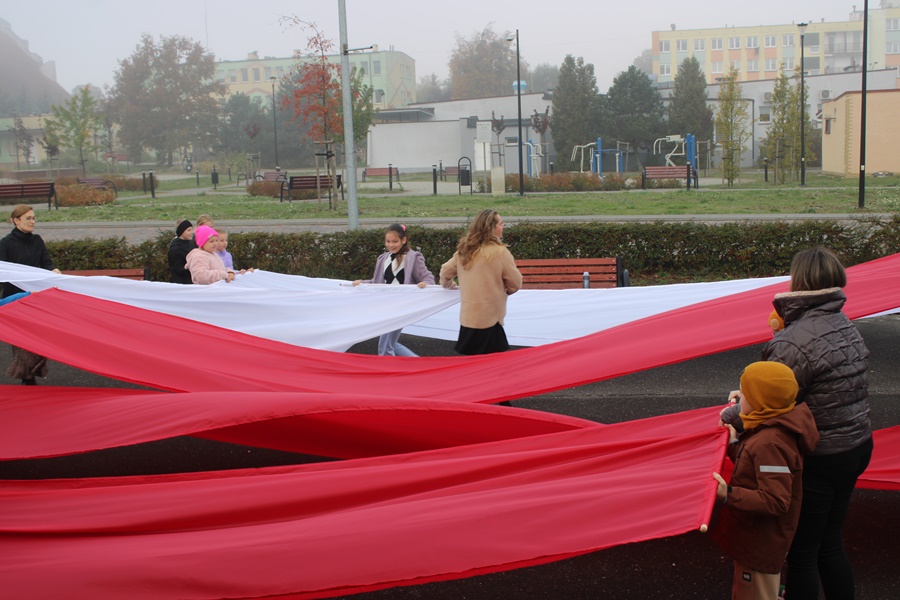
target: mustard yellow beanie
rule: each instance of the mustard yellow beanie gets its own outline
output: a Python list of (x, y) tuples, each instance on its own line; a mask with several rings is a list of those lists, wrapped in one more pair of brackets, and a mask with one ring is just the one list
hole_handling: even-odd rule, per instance
[(746, 430), (754, 428), (764, 421), (791, 411), (794, 407), (799, 388), (793, 372), (790, 368), (783, 364), (771, 361), (763, 361), (750, 364), (744, 370), (740, 379), (740, 385), (743, 396), (753, 409), (749, 414), (740, 414)]

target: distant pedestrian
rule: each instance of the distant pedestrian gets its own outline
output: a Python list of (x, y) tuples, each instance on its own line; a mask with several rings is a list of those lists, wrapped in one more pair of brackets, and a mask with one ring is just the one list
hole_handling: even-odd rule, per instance
[(191, 250), (196, 249), (196, 244), (193, 238), (193, 227), (190, 221), (186, 220), (181, 220), (176, 227), (176, 236), (170, 243), (168, 254), (168, 261), (170, 273), (170, 279), (172, 283), (183, 284), (192, 284), (190, 273), (186, 266), (186, 259)]
[[(386, 229), (384, 242), (387, 251), (377, 258), (373, 278), (368, 280), (357, 280), (353, 282), (354, 286), (364, 283), (369, 283), (399, 285), (399, 284), (416, 285), (420, 288), (436, 283), (433, 274), (428, 270), (423, 255), (419, 252), (411, 250), (405, 224), (392, 224)], [(378, 343), (378, 355), (413, 356), (418, 356), (398, 341), (402, 330), (398, 329), (380, 336)]]
[[(51, 258), (41, 237), (34, 233), (36, 218), (32, 206), (20, 204), (14, 207), (8, 220), (13, 226), (12, 231), (0, 240), (0, 261), (3, 261), (59, 272)], [(36, 385), (36, 377), (47, 377), (47, 358), (14, 346), (12, 347), (13, 359), (7, 370), (7, 375), (15, 379), (20, 379), (23, 385)], [(2, 298), (7, 298), (17, 294), (22, 294), (23, 290), (6, 281), (2, 288)]]
[(717, 473), (712, 474), (718, 483), (717, 498), (725, 503), (719, 522), (713, 530), (713, 535), (726, 554), (734, 559), (733, 600), (777, 600), (781, 578), (781, 571), (800, 516), (802, 493), (803, 454), (811, 452), (818, 441), (819, 434), (808, 406), (795, 403), (799, 387), (792, 370), (779, 362), (762, 361), (747, 366), (740, 378), (741, 397), (739, 405), (744, 432), (738, 437), (734, 426), (726, 425), (730, 432), (729, 455), (734, 463), (734, 470), (729, 484)]
[(440, 276), (441, 286), (452, 289), (456, 278), (460, 292), (460, 328), (455, 350), (463, 355), (478, 355), (506, 351), (510, 347), (503, 327), (508, 296), (522, 288), (522, 276), (516, 266), (513, 256), (502, 240), (504, 224), (501, 216), (495, 210), (485, 209), (479, 213), (470, 225), (466, 234), (461, 238), (451, 259), (442, 265)]

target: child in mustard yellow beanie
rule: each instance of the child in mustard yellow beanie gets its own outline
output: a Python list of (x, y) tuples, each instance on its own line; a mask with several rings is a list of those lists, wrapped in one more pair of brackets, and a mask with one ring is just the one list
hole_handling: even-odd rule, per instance
[(780, 580), (780, 572), (795, 532), (801, 508), (803, 455), (812, 451), (820, 437), (808, 406), (795, 403), (799, 388), (793, 370), (778, 362), (764, 361), (747, 365), (740, 379), (740, 417), (744, 431), (739, 438), (733, 425), (725, 424), (730, 433), (729, 454), (734, 464), (730, 485), (717, 473), (712, 474), (718, 483), (717, 496), (725, 505), (713, 534), (723, 551), (734, 559), (733, 599), (777, 599)]

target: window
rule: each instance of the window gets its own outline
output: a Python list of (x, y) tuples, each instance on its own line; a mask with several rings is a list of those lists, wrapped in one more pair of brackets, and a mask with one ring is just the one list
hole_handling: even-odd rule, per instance
[(704, 51), (705, 49), (705, 39), (695, 39), (694, 42), (694, 50), (697, 51)]
[(782, 46), (787, 47), (794, 47), (794, 34), (784, 34), (782, 37)]
[(900, 30), (900, 18), (890, 18), (886, 20), (886, 30), (893, 31)]
[(776, 59), (766, 59), (765, 62), (765, 71), (769, 72), (773, 72), (777, 70), (777, 64)]
[(758, 120), (761, 122), (770, 122), (771, 118), (770, 113), (768, 108), (764, 109), (761, 109), (760, 111)]
[(885, 52), (887, 54), (900, 54), (900, 41), (896, 41), (892, 42), (887, 42)]
[(741, 69), (741, 61), (739, 60), (733, 60), (731, 61), (730, 62), (730, 68), (740, 72)]
[(258, 67), (254, 67), (256, 68), (253, 68), (253, 81), (257, 81), (256, 82), (260, 81), (260, 70)]
[(661, 53), (670, 52), (670, 41), (668, 40), (660, 40), (659, 45), (659, 52)]
[(825, 124), (824, 133), (825, 135), (829, 135), (831, 134), (831, 130), (832, 120), (834, 119), (825, 119)]
[(267, 80), (271, 78), (273, 76), (272, 73), (272, 68), (268, 66), (264, 68), (265, 76)]
[(764, 41), (765, 47), (770, 48), (776, 47), (776, 36), (774, 35), (766, 35)]
[(729, 40), (729, 49), (731, 50), (740, 49), (741, 47), (741, 42), (740, 37), (730, 37)]
[(688, 40), (677, 40), (676, 43), (676, 51), (681, 52), (686, 52), (688, 49)]
[(757, 48), (759, 47), (759, 43), (758, 36), (748, 36), (746, 40), (746, 47), (749, 48)]
[(712, 61), (711, 66), (711, 72), (715, 74), (720, 74), (724, 72), (723, 61)]
[(659, 75), (662, 76), (670, 76), (671, 74), (671, 65), (667, 64), (660, 64), (660, 70)]
[(722, 50), (723, 48), (722, 38), (714, 38), (712, 39), (711, 40), (711, 49), (714, 50)]
[(750, 72), (758, 72), (759, 70), (759, 61), (757, 60), (748, 60), (747, 63), (747, 71)]
[(380, 75), (381, 73), (381, 65), (379, 60), (376, 60), (372, 62), (373, 74), (376, 75)]
[(236, 71), (233, 69), (229, 69), (228, 72), (229, 81), (232, 83), (236, 83), (237, 81)]
[(784, 69), (790, 71), (790, 70), (794, 70), (795, 66), (795, 59), (792, 57), (788, 57), (783, 59), (783, 65)]
[(248, 82), (249, 80), (248, 73), (248, 69), (246, 68), (242, 68), (241, 71), (241, 81), (244, 82)]

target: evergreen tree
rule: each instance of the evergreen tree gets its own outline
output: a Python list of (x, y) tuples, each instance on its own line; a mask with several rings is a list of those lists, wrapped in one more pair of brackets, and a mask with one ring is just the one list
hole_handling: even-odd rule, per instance
[(553, 95), (551, 128), (556, 156), (556, 167), (560, 170), (571, 170), (574, 165), (571, 159), (573, 148), (595, 141), (599, 133), (600, 101), (593, 64), (586, 64), (581, 56), (577, 59), (567, 54), (559, 71), (559, 80)]
[(705, 77), (696, 58), (690, 57), (683, 61), (674, 80), (674, 85), (668, 108), (668, 131), (672, 134), (692, 134), (700, 141), (711, 140), (713, 131), (713, 112), (707, 103), (707, 89)]
[(720, 88), (715, 116), (716, 136), (716, 143), (722, 148), (722, 159), (723, 177), (731, 187), (740, 173), (740, 161), (748, 135), (748, 123), (749, 117), (745, 101), (742, 100), (741, 86), (737, 79), (740, 73), (733, 65), (728, 74), (724, 79)]
[(656, 139), (666, 135), (665, 108), (658, 90), (654, 88), (646, 74), (633, 65), (617, 76), (609, 90), (604, 107), (603, 124), (603, 137), (620, 142), (627, 142), (633, 150), (651, 150)]

